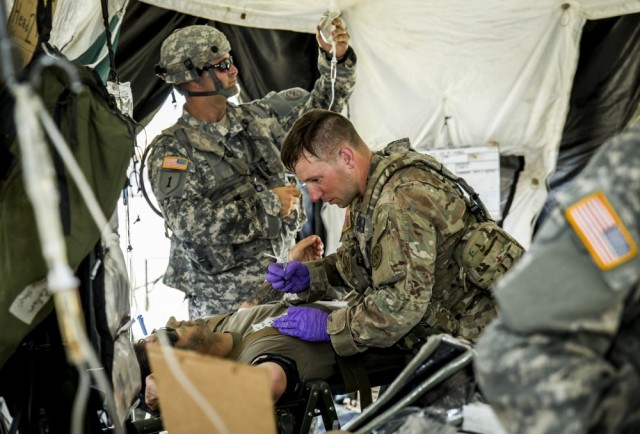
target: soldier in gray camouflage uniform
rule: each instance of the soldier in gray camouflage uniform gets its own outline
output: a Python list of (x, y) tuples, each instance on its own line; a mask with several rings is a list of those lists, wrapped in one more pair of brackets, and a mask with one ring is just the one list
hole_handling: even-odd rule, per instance
[(533, 434), (610, 433), (640, 433), (640, 260), (637, 252), (640, 239), (640, 125), (605, 143), (568, 190), (558, 196), (558, 206), (542, 227), (530, 250), (495, 289), (501, 312), (500, 317), (485, 330), (477, 345), (476, 373), (482, 390), (509, 432)]
[(193, 26), (175, 31), (163, 43), (157, 73), (168, 83), (172, 83), (186, 98), (182, 118), (153, 141), (148, 166), (152, 188), (171, 234), (170, 261), (162, 282), (185, 292), (189, 299), (189, 315), (193, 318), (237, 309), (243, 301), (255, 302), (255, 291), (263, 281), (264, 270), (272, 260), (264, 254), (278, 254), (291, 246), (306, 216), (300, 203), (300, 190), (285, 181), (285, 169), (279, 158), (280, 148), (286, 132), (301, 114), (313, 107), (327, 108), (333, 100), (332, 110), (342, 110), (352, 91), (355, 81), (355, 54), (348, 45), (349, 35), (338, 17), (333, 34), (336, 43), (335, 92), (332, 97), (330, 46), (317, 36), (321, 48), (318, 63), (321, 75), (311, 93), (298, 88), (267, 95), (264, 99), (237, 105), (226, 100), (238, 93), (237, 70), (229, 53), (231, 48), (224, 34), (210, 26)]
[(306, 186), (313, 202), (319, 199), (348, 208), (340, 249), (335, 253), (313, 263), (289, 262), (285, 269), (278, 263), (270, 265), (267, 277), (275, 289), (297, 294), (300, 299), (312, 301), (324, 296), (339, 298), (351, 290), (349, 307), (337, 310), (328, 315), (308, 308), (274, 323), (282, 333), (313, 341), (330, 341), (338, 354), (345, 356), (365, 351), (369, 347), (396, 347), (411, 351), (431, 334), (445, 333), (474, 342), (482, 328), (492, 320), (496, 313), (494, 300), (488, 288), (522, 255), (523, 248), (491, 220), (480, 202), (468, 197), (462, 190), (472, 191), (462, 179), (457, 178), (434, 159), (411, 149), (408, 139), (392, 142), (381, 152), (372, 153), (346, 117), (323, 110), (312, 110), (298, 120), (286, 138), (282, 151), (282, 160)]

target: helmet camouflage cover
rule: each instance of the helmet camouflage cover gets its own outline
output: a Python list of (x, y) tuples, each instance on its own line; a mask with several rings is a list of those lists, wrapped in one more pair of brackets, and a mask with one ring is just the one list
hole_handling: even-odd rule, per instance
[(156, 72), (165, 82), (178, 84), (193, 80), (198, 78), (197, 68), (201, 68), (212, 60), (230, 51), (230, 45), (228, 40), (222, 32), (212, 27), (205, 25), (196, 25), (176, 30), (162, 42), (160, 56), (160, 62), (156, 68)]

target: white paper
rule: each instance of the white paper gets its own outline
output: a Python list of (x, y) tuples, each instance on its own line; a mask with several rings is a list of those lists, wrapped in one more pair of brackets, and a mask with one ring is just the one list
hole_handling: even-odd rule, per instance
[(38, 313), (45, 305), (50, 300), (51, 296), (47, 289), (46, 280), (42, 280), (28, 285), (14, 300), (9, 309), (10, 313), (20, 320), (27, 324), (31, 324), (33, 320)]
[(448, 169), (456, 175), (463, 178), (478, 194), (494, 220), (502, 219), (500, 201), (500, 154), (497, 146), (477, 146), (473, 147), (434, 149), (422, 151), (432, 156), (440, 162)]

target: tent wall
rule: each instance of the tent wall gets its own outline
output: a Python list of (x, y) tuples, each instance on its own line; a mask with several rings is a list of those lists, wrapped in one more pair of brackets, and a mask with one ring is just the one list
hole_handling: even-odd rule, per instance
[[(525, 166), (519, 178), (510, 212), (503, 225), (527, 246), (531, 238), (535, 221), (547, 198), (547, 179), (554, 171), (569, 106), (569, 99), (579, 56), (580, 38), (587, 18), (612, 16), (640, 11), (640, 1), (578, 1), (562, 3), (555, 0), (535, 0), (512, 2), (494, 0), (472, 3), (460, 1), (431, 0), (398, 2), (389, 0), (318, 2), (276, 0), (268, 3), (256, 0), (235, 1), (232, 5), (203, 0), (187, 2), (164, 0), (144, 0), (151, 4), (235, 25), (312, 32), (322, 11), (335, 5), (342, 11), (352, 37), (352, 44), (359, 55), (358, 82), (350, 103), (350, 115), (366, 142), (376, 150), (395, 138), (408, 136), (417, 148), (426, 149), (497, 144), (502, 155), (524, 156)], [(450, 118), (448, 136), (442, 131), (445, 117)]]
[[(286, 87), (282, 77), (312, 74), (303, 58), (300, 69), (294, 69), (279, 56), (301, 40), (291, 33), (289, 44), (284, 36), (272, 37), (265, 29), (303, 32), (311, 36), (322, 11), (335, 6), (342, 11), (359, 58), (358, 83), (349, 106), (349, 115), (367, 143), (376, 150), (398, 137), (409, 137), (417, 149), (488, 145), (498, 145), (502, 156), (523, 157), (524, 163), (504, 226), (527, 246), (531, 240), (535, 222), (547, 199), (547, 183), (554, 172), (568, 114), (574, 103), (570, 98), (580, 55), (582, 34), (587, 20), (640, 12), (640, 1), (584, 0), (563, 3), (556, 0), (537, 0), (468, 2), (443, 0), (397, 1), (338, 0), (321, 3), (309, 0), (236, 0), (227, 4), (211, 0), (188, 1), (148, 0), (143, 2), (163, 8), (143, 8), (135, 1), (109, 0), (110, 16), (122, 16), (122, 7), (130, 3), (117, 50), (117, 63), (122, 80), (133, 83), (136, 120), (143, 121), (166, 96), (167, 90), (152, 74), (160, 43), (176, 27), (212, 19), (227, 26), (226, 31), (239, 53), (249, 52), (250, 58), (237, 58), (248, 96), (264, 87)], [(96, 1), (90, 2), (91, 15), (71, 8), (72, 0), (59, 0), (59, 8), (68, 8), (70, 16), (86, 18), (79, 26), (81, 38), (68, 38), (68, 31), (55, 36), (66, 52), (81, 53), (80, 39), (91, 41), (102, 28), (96, 21)], [(622, 71), (633, 66), (627, 61), (607, 66)], [(61, 25), (67, 30), (75, 27), (70, 18)], [(261, 77), (272, 77), (278, 81), (258, 82)], [(629, 112), (633, 113), (634, 98), (629, 96)], [(447, 130), (442, 129), (445, 117), (449, 119)], [(628, 58), (629, 52), (620, 51), (621, 58)], [(305, 46), (296, 52), (312, 52)]]
[(580, 46), (580, 57), (570, 99), (570, 108), (565, 125), (557, 159), (556, 170), (549, 179), (549, 197), (537, 222), (537, 227), (543, 222), (555, 203), (555, 197), (558, 192), (568, 187), (572, 179), (582, 170), (598, 147), (608, 138), (622, 130), (637, 118), (636, 110), (640, 105), (640, 13), (624, 16), (586, 22)]

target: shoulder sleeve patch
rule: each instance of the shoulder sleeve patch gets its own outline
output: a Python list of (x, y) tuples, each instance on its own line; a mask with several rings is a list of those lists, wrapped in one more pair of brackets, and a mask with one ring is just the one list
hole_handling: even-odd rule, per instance
[(183, 157), (173, 156), (165, 156), (162, 163), (161, 169), (178, 170), (182, 171), (186, 170), (188, 166), (189, 160)]
[(624, 224), (613, 207), (602, 192), (596, 192), (580, 200), (565, 210), (565, 215), (571, 225), (580, 238), (600, 269), (609, 270), (626, 262), (637, 255), (637, 246)]
[(170, 197), (180, 197), (184, 194), (187, 177), (187, 172), (177, 171), (160, 171), (157, 180), (157, 200), (163, 200)]
[(300, 88), (292, 88), (290, 89), (284, 90), (277, 93), (270, 93), (265, 98), (265, 102), (271, 106), (278, 116), (285, 116), (295, 107), (305, 102), (312, 94), (304, 89)]
[(288, 100), (298, 100), (307, 95), (309, 93), (307, 92), (301, 88), (292, 88), (285, 91), (284, 90), (283, 96)]

